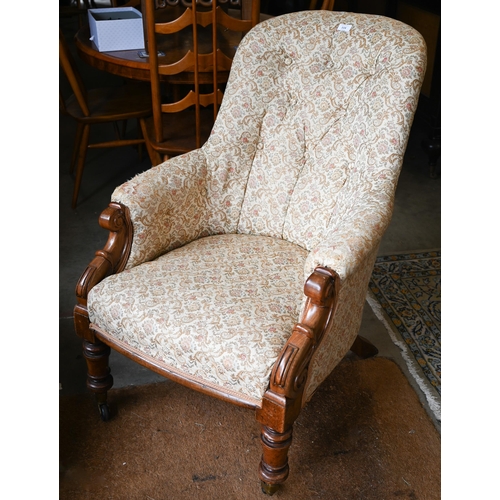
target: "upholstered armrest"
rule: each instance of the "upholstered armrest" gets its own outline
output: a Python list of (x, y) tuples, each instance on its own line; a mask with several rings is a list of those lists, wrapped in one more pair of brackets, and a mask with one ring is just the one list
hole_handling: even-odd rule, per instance
[[(310, 252), (305, 264), (304, 272), (307, 277), (319, 266), (335, 272), (339, 276), (335, 305), (324, 334), (310, 362), (303, 402), (309, 401), (318, 386), (331, 372), (351, 347), (359, 330), (367, 289), (368, 282), (382, 236), (389, 223), (392, 210), (394, 188), (380, 182), (375, 195), (359, 192), (344, 199), (342, 203), (340, 216), (325, 237)], [(299, 321), (302, 321), (308, 309), (304, 308)]]
[(341, 283), (358, 270), (360, 266), (364, 266), (370, 263), (377, 251), (382, 237), (389, 223), (392, 211), (393, 195), (380, 190), (377, 196), (365, 197), (361, 194), (352, 201), (339, 221), (329, 232), (325, 238), (311, 250), (305, 264), (304, 273), (306, 278), (319, 266), (325, 267), (335, 271), (339, 275)]
[(130, 255), (126, 267), (127, 269), (154, 258), (168, 251), (181, 246), (201, 236), (206, 230), (206, 192), (207, 172), (205, 156), (202, 151), (198, 149), (181, 156), (173, 158), (149, 170), (138, 175), (115, 189), (111, 200), (128, 207), (133, 227), (133, 240)]

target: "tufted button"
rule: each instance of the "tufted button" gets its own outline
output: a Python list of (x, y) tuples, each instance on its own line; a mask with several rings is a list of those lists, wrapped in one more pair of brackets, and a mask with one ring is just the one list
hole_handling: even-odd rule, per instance
[(286, 65), (290, 65), (292, 63), (292, 59), (291, 58), (287, 56), (287, 57), (284, 58), (284, 62)]

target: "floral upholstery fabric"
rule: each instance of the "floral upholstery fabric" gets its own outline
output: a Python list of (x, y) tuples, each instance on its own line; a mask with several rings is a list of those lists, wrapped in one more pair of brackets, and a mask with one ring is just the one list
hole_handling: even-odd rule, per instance
[(273, 364), (290, 334), (299, 314), (303, 295), (302, 271), (307, 254), (305, 250), (284, 240), (260, 236), (230, 234), (202, 238), (142, 265), (110, 277), (93, 288), (89, 297), (89, 313), (91, 321), (103, 332), (111, 332), (115, 339), (142, 353), (159, 365), (169, 370), (235, 394), (258, 406), (267, 387)]
[(308, 252), (302, 270), (300, 293), (305, 280), (318, 264), (335, 270), (341, 277), (340, 300), (331, 326), (313, 358), (306, 389), (307, 400), (348, 350), (358, 331), (368, 280), (381, 238), (390, 221), (395, 190), (426, 66), (426, 48), (422, 37), (417, 31), (401, 22), (380, 16), (326, 11), (307, 11), (276, 17), (258, 25), (246, 35), (235, 56), (223, 102), (211, 135), (202, 148), (172, 159), (138, 176), (116, 189), (112, 199), (129, 207), (134, 227), (134, 239), (127, 269), (132, 270), (139, 265), (204, 236), (223, 234), (242, 234), (264, 236), (292, 243)]

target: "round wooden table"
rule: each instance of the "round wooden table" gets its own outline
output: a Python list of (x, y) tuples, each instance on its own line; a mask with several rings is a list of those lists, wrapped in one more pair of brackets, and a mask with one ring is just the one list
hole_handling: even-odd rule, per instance
[[(99, 52), (94, 42), (90, 40), (89, 26), (83, 26), (75, 36), (75, 43), (80, 58), (89, 65), (101, 70), (124, 77), (136, 80), (150, 81), (149, 58), (141, 58), (139, 54), (140, 50), (131, 50), (107, 52)], [(158, 41), (158, 49), (166, 55), (159, 58), (160, 62), (168, 64), (178, 61), (193, 45), (191, 28), (187, 28), (176, 34), (163, 37)], [(232, 59), (242, 38), (242, 33), (227, 30), (219, 32), (218, 48)], [(211, 32), (211, 27), (205, 28), (198, 27), (198, 49), (200, 54), (212, 52)], [(188, 84), (193, 83), (193, 72), (188, 71), (175, 75), (161, 75), (162, 80), (172, 83), (181, 84)], [(200, 83), (212, 83), (212, 74), (211, 70), (207, 72), (200, 72)], [(218, 79), (219, 83), (227, 82), (229, 71), (218, 71)], [(261, 14), (262, 18), (270, 18)]]

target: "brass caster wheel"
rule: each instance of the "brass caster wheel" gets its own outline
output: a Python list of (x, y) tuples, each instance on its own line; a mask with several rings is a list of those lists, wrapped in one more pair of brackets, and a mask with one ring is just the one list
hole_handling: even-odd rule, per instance
[(278, 490), (280, 486), (279, 484), (272, 484), (261, 481), (261, 486), (262, 492), (266, 494), (267, 495), (271, 496), (278, 491)]

